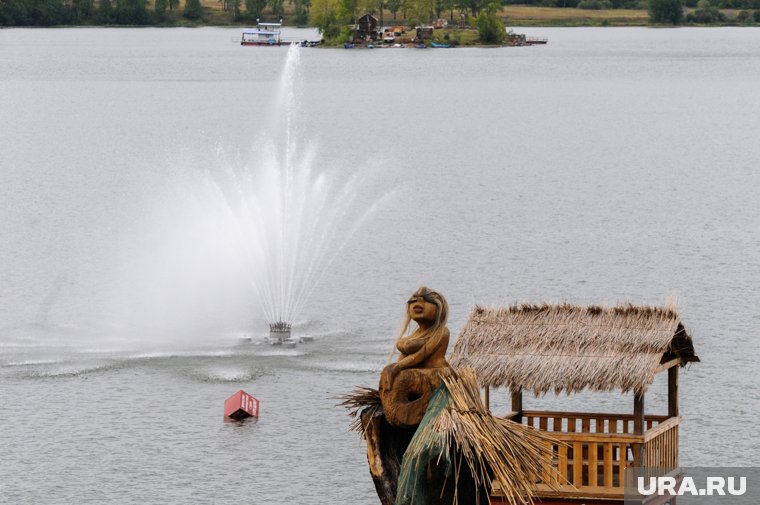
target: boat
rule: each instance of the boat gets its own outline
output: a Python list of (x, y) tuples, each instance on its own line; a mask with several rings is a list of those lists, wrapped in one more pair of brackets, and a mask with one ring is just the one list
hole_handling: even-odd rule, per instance
[(413, 47), (420, 49), (425, 49), (427, 46), (423, 43), (418, 43)]
[(526, 45), (541, 45), (549, 43), (547, 38), (530, 37), (526, 37), (525, 42)]
[(351, 43), (344, 43), (344, 48), (347, 49), (351, 49), (355, 47), (355, 44)]
[(436, 48), (451, 48), (451, 45), (446, 43), (431, 42), (431, 47)]
[(282, 23), (258, 23), (256, 27), (243, 29), (240, 44), (252, 46), (278, 46), (284, 43), (281, 39), (281, 29)]

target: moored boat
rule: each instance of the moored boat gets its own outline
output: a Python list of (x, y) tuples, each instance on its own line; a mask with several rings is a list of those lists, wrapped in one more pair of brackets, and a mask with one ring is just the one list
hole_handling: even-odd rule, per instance
[(243, 29), (240, 45), (262, 46), (278, 46), (284, 43), (281, 38), (281, 29), (282, 23), (258, 23), (256, 27)]

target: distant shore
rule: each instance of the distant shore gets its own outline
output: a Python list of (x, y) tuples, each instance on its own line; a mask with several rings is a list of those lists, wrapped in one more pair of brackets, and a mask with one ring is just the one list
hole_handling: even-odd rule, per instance
[[(187, 17), (184, 7), (186, 0), (182, 0), (171, 9), (167, 9), (159, 15), (156, 11), (156, 3), (169, 0), (144, 0), (144, 9), (141, 16), (134, 23), (114, 15), (105, 23), (98, 7), (100, 0), (92, 0), (92, 10), (88, 15), (80, 18), (73, 12), (66, 18), (57, 19), (50, 13), (61, 13), (52, 9), (47, 17), (28, 17), (28, 22), (13, 22), (12, 13), (4, 13), (0, 8), (0, 28), (11, 26), (26, 27), (37, 26), (129, 26), (184, 27), (212, 26), (221, 27), (242, 27), (256, 25), (256, 18), (239, 11), (237, 17), (230, 11), (229, 3), (218, 0), (200, 0), (200, 17)], [(648, 9), (644, 8), (628, 9), (600, 9), (569, 7), (545, 7), (534, 5), (511, 5), (506, 5), (497, 13), (507, 26), (532, 27), (542, 27), (651, 26)], [(685, 21), (680, 26), (760, 26), (760, 9), (719, 9), (721, 19), (712, 23), (699, 23), (689, 22), (689, 14), (696, 11), (696, 7), (684, 7)], [(315, 28), (308, 24), (298, 23), (292, 3), (285, 2), (281, 16), (275, 15), (268, 6), (260, 15), (261, 22), (282, 19), (284, 27)], [(414, 26), (413, 22), (403, 18), (402, 12), (392, 13), (386, 10), (380, 18), (385, 26), (403, 25)], [(453, 25), (459, 18), (459, 11), (441, 12), (441, 18), (449, 20)], [(15, 0), (15, 5), (26, 1), (39, 2), (46, 0)], [(60, 3), (65, 6), (64, 0), (47, 0)], [(7, 10), (10, 2), (1, 6)], [(638, 6), (643, 7), (647, 4), (643, 2)], [(760, 0), (755, 1), (760, 5)]]

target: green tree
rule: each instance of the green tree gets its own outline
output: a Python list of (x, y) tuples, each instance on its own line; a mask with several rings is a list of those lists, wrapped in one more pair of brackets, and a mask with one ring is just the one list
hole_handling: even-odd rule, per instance
[(413, 16), (422, 24), (427, 24), (436, 15), (436, 0), (414, 0), (413, 9), (412, 8)]
[(488, 44), (501, 44), (505, 38), (506, 32), (504, 22), (496, 14), (500, 10), (501, 4), (493, 2), (485, 6), (481, 13), (477, 16), (477, 24), (480, 42)]
[(393, 19), (396, 20), (397, 18), (397, 14), (400, 9), (402, 4), (402, 0), (386, 0), (385, 4), (388, 11), (389, 10), (393, 15)]
[(188, 19), (193, 20), (199, 20), (203, 17), (203, 12), (200, 0), (186, 0), (185, 7), (184, 6), (183, 16)]
[(169, 6), (169, 10), (172, 11), (175, 7), (178, 8), (180, 4), (180, 0), (169, 0), (168, 4)]
[(5, 1), (0, 1), (0, 23), (6, 26), (25, 26), (31, 24), (30, 19), (29, 7), (26, 1), (22, 0), (9, 0)]
[(29, 11), (31, 25), (38, 26), (52, 26), (70, 23), (69, 12), (62, 0), (32, 0)]
[(283, 0), (270, 0), (270, 6), (274, 15), (281, 19), (284, 15), (284, 4)]
[(145, 0), (117, 0), (116, 2), (115, 17), (116, 23), (122, 25), (144, 25), (148, 23), (148, 15)]
[(650, 23), (655, 24), (668, 24), (677, 25), (681, 23), (683, 19), (683, 9), (682, 0), (649, 0), (649, 11)]
[(710, 24), (717, 24), (726, 21), (726, 15), (721, 12), (717, 5), (712, 4), (709, 0), (699, 0), (696, 9), (693, 13), (689, 13), (686, 17), (686, 21), (691, 23)]
[(241, 0), (227, 0), (228, 10), (231, 6), (233, 16), (233, 20), (238, 21), (242, 19), (241, 6)]
[(340, 35), (341, 21), (339, 14), (341, 7), (340, 0), (313, 0), (310, 12), (310, 16), (311, 24), (318, 29), (325, 41), (329, 42), (336, 39)]
[(338, 17), (342, 20), (355, 24), (357, 19), (358, 0), (339, 0), (340, 8), (338, 13)]
[(252, 21), (257, 20), (261, 17), (261, 15), (267, 4), (267, 0), (245, 0), (246, 12), (246, 18)]
[(294, 6), (295, 22), (297, 26), (304, 26), (308, 24), (309, 16), (309, 10), (311, 3), (307, 0), (289, 0)]
[(74, 23), (84, 23), (88, 21), (92, 18), (93, 14), (93, 7), (92, 0), (73, 0), (72, 5), (73, 17)]
[(99, 4), (97, 12), (97, 19), (99, 23), (104, 24), (112, 24), (114, 15), (113, 6), (110, 0), (99, 0)]
[(166, 12), (168, 8), (168, 0), (155, 0), (154, 5), (154, 10), (156, 17), (158, 21), (162, 21), (166, 19)]

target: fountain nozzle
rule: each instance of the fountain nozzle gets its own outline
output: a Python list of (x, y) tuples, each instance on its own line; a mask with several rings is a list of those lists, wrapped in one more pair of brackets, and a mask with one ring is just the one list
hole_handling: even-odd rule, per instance
[(291, 330), (292, 324), (280, 321), (276, 322), (270, 324), (270, 338), (280, 342), (284, 340), (289, 340), (291, 336)]

